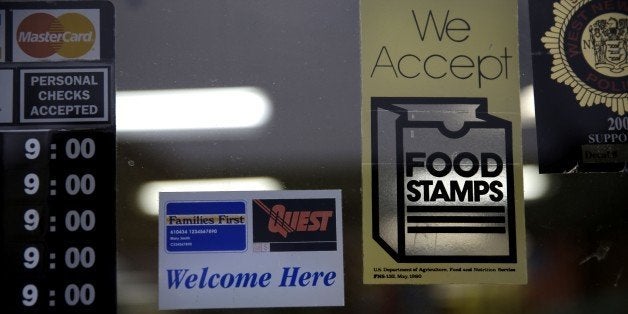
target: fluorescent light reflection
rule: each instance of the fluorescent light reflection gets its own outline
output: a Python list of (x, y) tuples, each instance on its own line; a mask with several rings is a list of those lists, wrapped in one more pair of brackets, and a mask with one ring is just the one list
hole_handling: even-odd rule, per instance
[(525, 127), (533, 127), (535, 124), (535, 108), (533, 86), (529, 85), (521, 89), (520, 94), (521, 115), (522, 123)]
[(249, 191), (272, 190), (279, 190), (283, 188), (283, 184), (279, 181), (270, 177), (248, 177), (244, 178), (231, 178), (209, 179), (187, 180), (155, 181), (146, 183), (140, 186), (138, 194), (138, 204), (142, 212), (148, 215), (158, 215), (159, 201), (158, 203), (159, 192), (184, 192), (207, 191)]
[(117, 271), (117, 301), (119, 305), (134, 306), (152, 304), (157, 303), (157, 294), (152, 292), (156, 290), (156, 284), (151, 279), (151, 273), (147, 271), (137, 271), (123, 270), (119, 268)]
[(116, 123), (118, 132), (162, 131), (243, 128), (253, 128), (261, 126), (267, 122), (271, 115), (271, 104), (269, 98), (261, 89), (253, 87), (232, 87), (225, 88), (184, 89), (135, 91), (118, 91), (116, 98)]
[(536, 200), (540, 199), (546, 195), (549, 189), (550, 185), (549, 175), (543, 175), (539, 174), (539, 170), (538, 165), (524, 165), (523, 168), (524, 190), (524, 199), (527, 201)]

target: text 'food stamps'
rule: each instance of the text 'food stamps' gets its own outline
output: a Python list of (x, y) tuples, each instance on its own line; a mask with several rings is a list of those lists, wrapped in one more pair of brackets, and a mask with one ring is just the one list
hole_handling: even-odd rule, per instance
[(364, 283), (424, 284), (438, 283), (526, 283), (526, 274), (522, 190), (521, 140), (518, 96), (519, 92), (516, 15), (516, 1), (485, 1), (470, 3), (463, 1), (438, 1), (416, 2), (399, 0), (384, 4), (377, 1), (363, 1), (361, 9), (362, 53), (363, 203)]

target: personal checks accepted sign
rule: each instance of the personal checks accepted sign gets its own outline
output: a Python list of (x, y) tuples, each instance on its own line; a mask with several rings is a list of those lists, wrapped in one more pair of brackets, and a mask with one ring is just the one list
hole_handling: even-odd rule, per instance
[(516, 1), (491, 0), (475, 1), (385, 1), (367, 0), (361, 2), (362, 70), (363, 213), (364, 283), (426, 284), (433, 283), (525, 283), (526, 277), (522, 190)]
[(192, 309), (215, 308), (338, 306), (344, 305), (344, 285), (341, 204), (340, 191), (313, 191), (160, 193), (159, 244), (159, 309)]

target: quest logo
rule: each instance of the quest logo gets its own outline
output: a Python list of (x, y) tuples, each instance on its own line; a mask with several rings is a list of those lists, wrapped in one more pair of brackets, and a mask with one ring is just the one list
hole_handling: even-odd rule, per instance
[(254, 244), (261, 248), (266, 247), (260, 251), (323, 251), (336, 249), (336, 216), (335, 199), (325, 199), (253, 199), (254, 236), (253, 240)]
[(39, 59), (44, 58), (64, 60), (62, 59), (98, 59), (99, 52), (93, 52), (97, 42), (98, 33), (95, 24), (98, 25), (97, 21), (93, 21), (93, 18), (78, 12), (69, 12), (65, 11), (57, 16), (50, 14), (54, 11), (48, 12), (37, 12), (26, 15), (23, 19), (16, 21), (17, 26), (14, 41), (17, 47), (13, 49), (24, 54), (24, 58), (35, 58)]

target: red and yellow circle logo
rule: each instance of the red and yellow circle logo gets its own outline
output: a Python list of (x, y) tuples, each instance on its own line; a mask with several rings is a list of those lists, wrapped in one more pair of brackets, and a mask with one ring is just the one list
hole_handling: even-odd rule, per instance
[(35, 13), (22, 20), (17, 29), (17, 42), (22, 51), (28, 55), (35, 58), (45, 58), (57, 54), (66, 58), (76, 58), (84, 55), (91, 50), (94, 45), (96, 38), (96, 34), (93, 23), (85, 16), (77, 13), (68, 13), (55, 17), (46, 13)]

